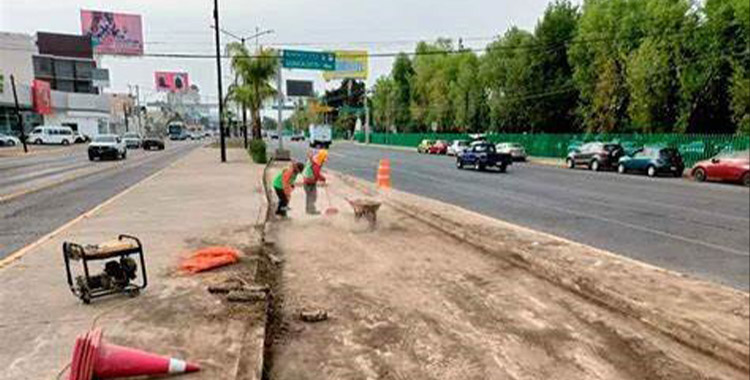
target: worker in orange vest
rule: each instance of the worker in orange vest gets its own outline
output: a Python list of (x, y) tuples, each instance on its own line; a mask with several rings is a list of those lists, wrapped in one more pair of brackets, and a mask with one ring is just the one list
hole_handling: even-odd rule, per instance
[(302, 173), (303, 179), (303, 185), (306, 195), (306, 214), (315, 215), (321, 214), (316, 210), (317, 190), (317, 184), (320, 182), (325, 184), (326, 178), (322, 175), (321, 171), (323, 164), (327, 161), (328, 155), (328, 150), (322, 149), (314, 155), (309, 153), (307, 162)]

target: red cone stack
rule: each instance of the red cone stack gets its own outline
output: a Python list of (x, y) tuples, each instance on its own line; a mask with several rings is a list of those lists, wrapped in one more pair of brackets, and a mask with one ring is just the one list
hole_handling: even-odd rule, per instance
[(165, 357), (134, 349), (105, 343), (102, 340), (102, 329), (96, 329), (80, 336), (76, 340), (70, 371), (69, 380), (91, 380), (95, 377), (99, 379), (106, 379), (126, 377), (185, 373), (199, 371), (199, 366), (177, 359)]

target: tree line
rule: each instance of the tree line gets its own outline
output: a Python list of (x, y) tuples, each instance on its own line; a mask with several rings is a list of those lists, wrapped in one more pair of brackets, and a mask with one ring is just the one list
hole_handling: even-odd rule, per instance
[(413, 53), (401, 53), (395, 59), (389, 74), (377, 80), (370, 99), (375, 131), (427, 132), (435, 128), (442, 132), (575, 133), (750, 133), (750, 1), (744, 0), (587, 0), (579, 7), (565, 0), (550, 3), (532, 32), (512, 27), (481, 51), (474, 51), (447, 39), (418, 43)]

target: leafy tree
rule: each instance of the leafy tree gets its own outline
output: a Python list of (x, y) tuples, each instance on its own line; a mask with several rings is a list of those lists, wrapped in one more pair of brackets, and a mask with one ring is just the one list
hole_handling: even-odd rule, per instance
[(372, 99), (374, 124), (381, 131), (387, 132), (394, 124), (395, 107), (397, 95), (397, 91), (395, 81), (389, 76), (385, 76), (377, 79), (374, 87)]
[(491, 124), (494, 130), (504, 132), (524, 132), (532, 121), (533, 99), (528, 96), (534, 92), (532, 77), (532, 58), (529, 48), (535, 46), (534, 36), (530, 33), (513, 27), (500, 38), (489, 45), (483, 60), (481, 70), (483, 79), (487, 87), (489, 108)]
[(238, 84), (230, 86), (228, 99), (243, 105), (250, 110), (252, 121), (252, 138), (257, 139), (261, 138), (261, 120), (260, 111), (265, 100), (275, 95), (276, 91), (270, 84), (275, 77), (278, 67), (276, 53), (269, 49), (261, 49), (256, 56), (251, 56), (245, 46), (240, 43), (229, 43), (227, 47), (227, 52), (232, 58), (231, 63), (232, 69), (238, 77)]
[(578, 8), (566, 0), (558, 0), (548, 6), (542, 18), (535, 28), (534, 35), (537, 47), (531, 50), (533, 69), (532, 79), (534, 92), (546, 95), (534, 98), (533, 103), (532, 132), (569, 132), (577, 130), (575, 112), (578, 100), (578, 92), (575, 88), (573, 80), (573, 70), (569, 62), (568, 49), (572, 40), (575, 36), (580, 15)]
[(412, 124), (412, 116), (410, 110), (410, 106), (412, 99), (412, 78), (414, 75), (414, 70), (411, 61), (406, 54), (401, 53), (396, 58), (393, 65), (391, 76), (392, 76), (394, 88), (393, 87), (394, 94), (393, 111), (394, 117), (393, 121), (398, 128), (411, 128)]

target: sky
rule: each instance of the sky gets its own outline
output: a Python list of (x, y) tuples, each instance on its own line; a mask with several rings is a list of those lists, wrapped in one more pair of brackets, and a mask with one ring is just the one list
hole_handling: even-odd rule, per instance
[[(465, 0), (461, 1), (409, 0), (219, 0), (221, 28), (241, 36), (253, 35), (258, 28), (275, 32), (260, 38), (260, 45), (305, 50), (363, 49), (375, 53), (411, 52), (419, 40), (433, 41), (440, 37), (464, 40), (464, 45), (473, 48), (482, 48), (513, 25), (531, 31), (550, 0)], [(215, 54), (212, 11), (213, 0), (0, 0), (0, 31), (34, 34), (38, 31), (80, 34), (80, 9), (87, 9), (138, 14), (142, 16), (146, 53), (188, 53)], [(191, 82), (200, 88), (205, 101), (215, 102), (217, 91), (216, 60), (104, 56), (101, 62), (102, 67), (110, 68), (111, 86), (106, 92), (128, 92), (128, 86), (139, 85), (142, 101), (158, 100), (162, 95), (154, 91), (153, 71), (185, 71), (189, 73)], [(315, 90), (319, 92), (336, 87), (336, 82), (325, 83), (318, 71), (284, 70), (284, 79), (310, 79), (315, 81)], [(393, 60), (388, 57), (373, 57), (370, 61), (369, 87), (379, 76), (388, 74)], [(227, 60), (223, 65), (224, 87), (232, 77)], [(232, 41), (230, 37), (222, 35), (222, 45)]]

